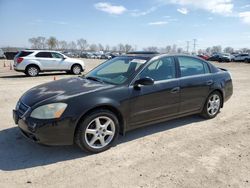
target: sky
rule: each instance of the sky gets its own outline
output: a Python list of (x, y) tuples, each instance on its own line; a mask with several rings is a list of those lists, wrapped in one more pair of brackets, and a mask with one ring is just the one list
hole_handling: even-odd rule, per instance
[(193, 39), (197, 39), (197, 48), (202, 49), (210, 46), (219, 45), (223, 47), (231, 46), (237, 49), (245, 47), (250, 48), (250, 0), (118, 0), (99, 1), (97, 0), (0, 0), (0, 47), (12, 46), (21, 47), (30, 47), (28, 39), (32, 37), (42, 36), (47, 37), (54, 36), (59, 40), (74, 41), (80, 38), (84, 38), (90, 43), (100, 43), (104, 45), (108, 44), (113, 46), (119, 43), (128, 43), (139, 49), (149, 46), (155, 46), (162, 47), (175, 44), (179, 47), (186, 48), (186, 41), (190, 41), (191, 46)]

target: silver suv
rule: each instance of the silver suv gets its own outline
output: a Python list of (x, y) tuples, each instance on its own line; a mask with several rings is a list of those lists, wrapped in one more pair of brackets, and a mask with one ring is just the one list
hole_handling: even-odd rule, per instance
[(40, 50), (23, 50), (25, 51), (21, 51), (15, 56), (14, 61), (14, 68), (16, 71), (23, 72), (27, 75), (30, 76), (36, 76), (40, 73), (38, 72), (57, 71), (66, 71), (77, 75), (84, 71), (85, 69), (85, 65), (83, 61), (76, 59), (70, 58), (61, 53), (56, 51)]

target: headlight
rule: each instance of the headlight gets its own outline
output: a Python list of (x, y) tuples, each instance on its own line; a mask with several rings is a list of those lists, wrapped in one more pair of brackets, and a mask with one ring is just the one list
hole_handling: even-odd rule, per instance
[(32, 111), (31, 116), (32, 118), (41, 119), (49, 119), (60, 118), (63, 113), (65, 110), (67, 106), (67, 104), (63, 103), (51, 103), (53, 104), (44, 105), (37, 108)]

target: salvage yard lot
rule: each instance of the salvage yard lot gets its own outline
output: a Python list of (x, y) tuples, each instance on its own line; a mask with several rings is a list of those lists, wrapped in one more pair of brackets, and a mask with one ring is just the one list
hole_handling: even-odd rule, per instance
[[(90, 155), (83, 152), (75, 146), (48, 147), (37, 145), (23, 138), (12, 119), (12, 110), (20, 96), (27, 90), (39, 84), (59, 79), (74, 76), (63, 73), (45, 73), (38, 77), (32, 78), (27, 77), (22, 73), (18, 73), (7, 67), (3, 67), (4, 63), (9, 65), (10, 61), (0, 60), (0, 178), (0, 187), (58, 187), (141, 187), (250, 187), (250, 64), (240, 63), (225, 63), (215, 64), (230, 71), (233, 79), (234, 93), (231, 99), (227, 102), (219, 115), (214, 119), (205, 121), (198, 116), (191, 116), (151, 126), (133, 131), (118, 139), (117, 146), (100, 154)], [(101, 60), (85, 60), (87, 71), (98, 65)]]

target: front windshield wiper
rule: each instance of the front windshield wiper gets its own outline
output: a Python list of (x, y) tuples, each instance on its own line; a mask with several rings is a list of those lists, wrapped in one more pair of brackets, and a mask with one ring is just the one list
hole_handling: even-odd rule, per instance
[(87, 79), (96, 81), (102, 83), (104, 83), (104, 81), (99, 78), (90, 76), (86, 76), (88, 77), (84, 77)]

